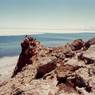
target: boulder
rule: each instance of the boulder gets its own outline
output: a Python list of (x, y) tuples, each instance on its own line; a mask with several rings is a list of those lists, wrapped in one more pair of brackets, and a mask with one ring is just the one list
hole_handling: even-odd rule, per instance
[(76, 39), (78, 40), (74, 40), (71, 44), (71, 48), (73, 51), (80, 50), (82, 47), (83, 49), (84, 43), (85, 42), (81, 39)]

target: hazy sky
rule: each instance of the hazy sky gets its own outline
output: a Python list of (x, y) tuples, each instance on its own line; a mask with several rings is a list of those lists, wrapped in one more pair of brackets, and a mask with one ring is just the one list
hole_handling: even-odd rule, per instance
[(17, 32), (18, 33), (23, 33), (27, 31), (27, 33), (32, 31), (37, 32), (41, 31), (50, 32), (59, 31), (63, 31), (68, 30), (73, 28), (74, 29), (93, 29), (94, 31), (95, 21), (95, 0), (0, 0), (0, 34), (13, 33)]

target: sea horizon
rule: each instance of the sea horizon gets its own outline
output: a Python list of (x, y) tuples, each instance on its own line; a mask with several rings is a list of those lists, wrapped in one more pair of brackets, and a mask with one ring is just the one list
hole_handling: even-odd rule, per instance
[[(68, 33), (64, 33), (58, 32), (60, 33), (39, 33), (31, 34), (29, 35), (35, 38), (39, 41), (45, 46), (47, 47), (60, 46), (70, 42), (77, 39), (83, 39), (84, 41), (89, 39), (95, 37), (94, 35), (95, 33), (93, 32), (79, 32), (73, 33), (75, 32), (71, 33), (72, 32)], [(0, 58), (3, 57), (10, 56), (8, 57), (14, 56), (18, 56), (20, 52), (21, 46), (20, 48), (20, 43), (22, 42), (25, 37), (26, 33), (25, 35), (18, 35), (14, 34), (16, 35), (3, 35), (1, 36), (0, 34)]]
[(34, 35), (47, 34), (74, 34), (87, 33), (95, 33), (95, 31), (75, 31), (71, 30), (73, 31), (61, 31), (57, 32), (59, 31), (55, 32), (50, 32), (52, 31), (48, 32), (28, 32), (30, 33), (20, 32), (20, 35), (18, 32), (17, 34), (15, 33), (9, 33), (5, 32), (5, 34), (0, 34), (0, 36), (21, 36), (30, 35)]

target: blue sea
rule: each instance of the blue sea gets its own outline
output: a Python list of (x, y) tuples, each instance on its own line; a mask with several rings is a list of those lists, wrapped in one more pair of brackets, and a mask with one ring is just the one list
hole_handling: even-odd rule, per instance
[[(87, 40), (91, 38), (95, 37), (95, 33), (66, 33), (68, 34), (64, 33), (65, 34), (61, 33), (63, 34), (59, 33), (60, 34), (56, 33), (48, 33), (44, 34), (30, 35), (32, 36), (38, 40), (44, 45), (47, 47), (51, 47), (61, 45), (63, 45), (72, 41), (76, 39), (80, 39)], [(19, 55), (19, 54), (21, 50), (20, 44), (23, 40), (25, 36), (26, 35), (21, 35), (23, 36), (0, 36), (0, 57), (10, 56), (14, 56)]]
[[(21, 49), (20, 45), (23, 40), (25, 36), (26, 35), (21, 35), (23, 36), (0, 36), (0, 81), (5, 80), (11, 77), (11, 76), (16, 64), (17, 64), (18, 57), (21, 51)], [(62, 46), (67, 43), (69, 43), (76, 39), (83, 39), (85, 41), (94, 37), (95, 37), (95, 33), (70, 33), (66, 34), (65, 32), (65, 34), (57, 33), (45, 33), (47, 34), (42, 34), (30, 35), (32, 36), (42, 43), (45, 47), (50, 47), (59, 46), (63, 45)]]

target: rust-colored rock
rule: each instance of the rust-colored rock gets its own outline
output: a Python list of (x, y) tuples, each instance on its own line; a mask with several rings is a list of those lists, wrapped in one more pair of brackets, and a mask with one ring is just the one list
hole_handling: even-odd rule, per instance
[(84, 61), (86, 65), (87, 64), (91, 64), (95, 62), (95, 60), (92, 59), (84, 56), (82, 52), (79, 56), (78, 54), (78, 59)]
[(81, 39), (80, 39), (73, 41), (71, 44), (71, 48), (73, 51), (78, 50), (82, 48), (83, 48), (84, 44), (84, 41)]
[(54, 62), (50, 62), (46, 64), (39, 67), (38, 66), (36, 77), (36, 79), (41, 78), (46, 74), (52, 71), (56, 68), (56, 64)]
[(13, 73), (12, 77), (13, 77), (19, 72), (20, 72), (25, 65), (32, 64), (33, 62), (32, 57), (36, 55), (41, 47), (43, 47), (39, 44), (41, 43), (37, 41), (31, 37), (27, 37), (29, 36), (25, 37), (24, 41), (21, 43), (21, 46), (22, 50), (18, 60), (18, 62)]
[(84, 46), (84, 50), (87, 50), (90, 46), (95, 44), (95, 38), (93, 38), (91, 39), (86, 42), (85, 42)]
[(89, 43), (90, 45), (94, 45), (95, 43), (95, 38), (93, 38), (89, 40), (85, 43)]
[(95, 95), (95, 51), (95, 38), (87, 41), (88, 42), (84, 42), (84, 41), (80, 39), (74, 41), (70, 44), (67, 44), (63, 46), (57, 47), (46, 48), (41, 45), (40, 42), (31, 37), (27, 36), (26, 36), (24, 40), (21, 44), (21, 46), (22, 50), (18, 60), (18, 62), (16, 66), (13, 74), (11, 78), (2, 83), (0, 81), (0, 95)]

